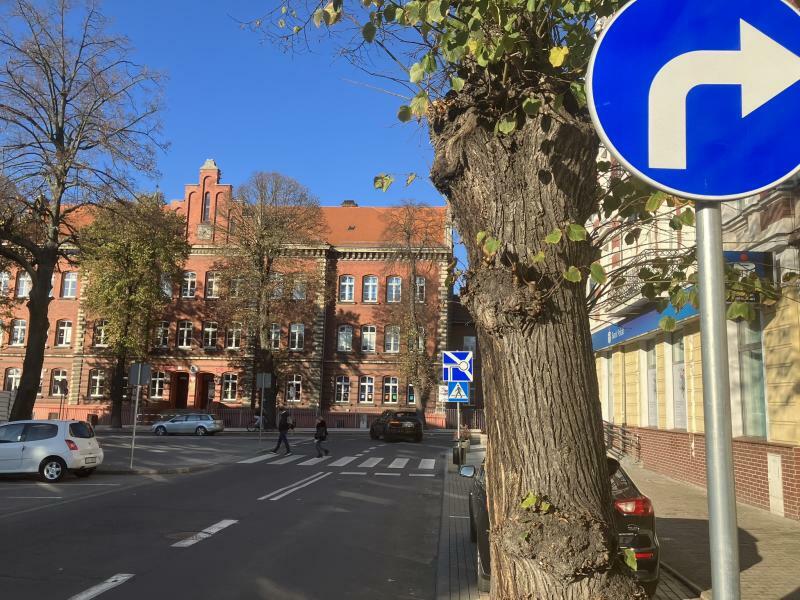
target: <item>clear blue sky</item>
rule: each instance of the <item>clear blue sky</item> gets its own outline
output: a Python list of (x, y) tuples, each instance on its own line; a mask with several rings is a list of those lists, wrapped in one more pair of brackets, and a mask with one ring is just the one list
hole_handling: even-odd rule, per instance
[[(337, 204), (344, 199), (355, 199), (362, 205), (388, 204), (409, 196), (436, 206), (444, 202), (427, 178), (432, 156), (425, 128), (415, 124), (400, 124), (395, 115), (402, 99), (346, 82), (352, 80), (372, 85), (381, 83), (331, 55), (332, 45), (320, 42), (311, 53), (289, 55), (240, 27), (234, 18), (256, 17), (275, 0), (194, 1), (190, 0), (106, 0), (102, 10), (113, 22), (112, 29), (127, 34), (136, 50), (136, 59), (169, 75), (165, 88), (164, 134), (172, 146), (160, 159), (160, 188), (168, 199), (182, 198), (183, 184), (197, 181), (198, 169), (206, 158), (214, 158), (222, 169), (224, 181), (237, 185), (255, 170), (279, 171), (304, 183), (325, 204)], [(420, 178), (407, 189), (398, 181), (387, 194), (373, 189), (372, 177), (380, 172), (403, 172), (416, 171)]]

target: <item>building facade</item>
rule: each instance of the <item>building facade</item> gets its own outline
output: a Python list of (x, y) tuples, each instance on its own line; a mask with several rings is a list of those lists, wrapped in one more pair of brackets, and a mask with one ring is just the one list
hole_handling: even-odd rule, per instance
[[(662, 316), (637, 293), (607, 300), (602, 319), (594, 323), (593, 337), (603, 418), (610, 423), (625, 427), (638, 438), (640, 458), (646, 466), (677, 479), (704, 486), (706, 479), (701, 343), (698, 312), (688, 304), (679, 311), (670, 306), (665, 313), (675, 317), (679, 327), (672, 333), (661, 332), (658, 321)], [(728, 344), (730, 379), (730, 397), (737, 499), (792, 519), (800, 519), (800, 313), (797, 283), (781, 283), (781, 297), (774, 306), (761, 307), (754, 321), (728, 321)], [(786, 274), (799, 272), (798, 245), (800, 238), (800, 189), (795, 181), (755, 197), (723, 204), (725, 262), (737, 269), (753, 271), (780, 284)], [(675, 241), (657, 246), (653, 250), (668, 253)], [(641, 282), (632, 282), (634, 291), (641, 287)], [(618, 256), (619, 264), (627, 257)]]
[[(275, 381), (265, 383), (254, 374), (242, 329), (217, 313), (223, 289), (217, 269), (228, 240), (228, 206), (234, 188), (222, 182), (220, 169), (210, 158), (201, 166), (198, 183), (186, 185), (183, 198), (168, 206), (186, 218), (186, 237), (192, 247), (181, 284), (171, 291), (173, 300), (156, 327), (150, 356), (153, 378), (143, 398), (150, 408), (210, 408), (213, 404), (248, 408), (263, 394), (275, 394), (276, 400), (291, 406), (346, 412), (378, 412), (387, 407), (422, 407), (422, 400), (409, 384), (406, 366), (409, 343), (418, 344), (432, 360), (438, 360), (447, 338), (447, 266), (452, 258), (452, 240), (445, 208), (425, 208), (425, 217), (435, 233), (413, 250), (413, 278), (407, 245), (396, 238), (392, 224), (401, 208), (359, 207), (353, 200), (336, 207), (321, 207), (328, 233), (323, 243), (288, 248), (278, 262), (303, 272), (315, 282), (307, 299), (305, 288), (285, 290), (280, 302), (307, 301), (310, 309), (292, 321), (272, 324), (270, 342), (281, 362)], [(98, 413), (107, 407), (111, 373), (102, 315), (88, 315), (82, 299), (89, 283), (76, 268), (63, 263), (54, 277), (49, 332), (36, 415), (46, 416), (57, 410), (59, 405), (88, 406)], [(4, 389), (13, 390), (18, 385), (27, 339), (27, 310), (23, 303), (31, 284), (24, 273), (0, 273), (0, 291), (19, 299), (0, 342), (0, 365)], [(422, 327), (412, 341), (401, 327), (401, 309), (411, 297)], [(428, 405), (437, 404), (435, 385)]]

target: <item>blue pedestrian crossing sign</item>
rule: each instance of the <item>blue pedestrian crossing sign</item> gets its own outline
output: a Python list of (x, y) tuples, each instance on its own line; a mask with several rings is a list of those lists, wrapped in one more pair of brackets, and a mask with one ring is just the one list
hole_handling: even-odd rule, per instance
[(800, 145), (796, 140), (800, 120), (800, 11), (786, 0), (634, 0), (626, 4), (603, 28), (590, 60), (586, 81), (587, 99), (594, 124), (604, 144), (627, 169), (654, 186), (674, 195), (701, 200), (727, 200), (753, 195), (776, 185), (800, 171)]
[(448, 402), (465, 403), (469, 403), (469, 383), (454, 381), (450, 381), (448, 384)]
[(453, 381), (468, 382), (473, 382), (473, 355), (471, 351), (445, 351), (443, 354), (443, 381), (449, 382)]

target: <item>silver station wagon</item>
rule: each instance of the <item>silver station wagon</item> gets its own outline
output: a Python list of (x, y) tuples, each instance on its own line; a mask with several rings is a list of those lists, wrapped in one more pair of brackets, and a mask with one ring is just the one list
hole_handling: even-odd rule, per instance
[(212, 415), (205, 413), (198, 413), (196, 414), (186, 414), (178, 415), (167, 420), (158, 421), (152, 425), (151, 430), (155, 435), (161, 436), (171, 434), (194, 434), (199, 436), (210, 435), (224, 431), (224, 425), (222, 420), (217, 419)]

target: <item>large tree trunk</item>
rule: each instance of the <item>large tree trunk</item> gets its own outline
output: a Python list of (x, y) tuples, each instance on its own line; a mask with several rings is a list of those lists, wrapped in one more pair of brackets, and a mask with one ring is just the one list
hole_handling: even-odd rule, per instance
[(122, 404), (124, 389), (124, 379), (126, 372), (127, 357), (124, 353), (116, 355), (111, 383), (110, 395), (111, 397), (111, 426), (115, 428), (122, 428)]
[[(549, 232), (570, 222), (585, 223), (594, 209), (596, 139), (590, 130), (542, 116), (528, 120), (522, 129), (502, 138), (481, 125), (474, 109), (440, 108), (430, 124), (435, 156), (431, 179), (453, 206), (456, 225), (468, 250), (470, 267), (462, 295), (475, 320), (481, 346), (488, 432), (487, 467), (491, 530), (492, 598), (548, 600), (637, 598), (642, 592), (618, 557), (602, 431), (602, 423), (583, 283), (569, 283), (560, 275), (571, 265), (586, 266), (592, 258), (589, 245), (563, 241), (545, 250), (544, 238)], [(487, 231), (502, 242), (500, 252), (486, 259), (476, 241), (478, 231)], [(520, 504), (531, 494), (553, 505), (545, 510), (523, 509)], [(544, 265), (529, 260), (541, 249), (547, 253)]]
[(44, 353), (49, 331), (48, 309), (51, 300), (50, 295), (52, 277), (56, 260), (54, 252), (52, 256), (43, 256), (38, 263), (38, 268), (33, 278), (33, 284), (27, 304), (29, 317), (28, 322), (28, 335), (22, 373), (11, 415), (11, 420), (32, 419), (33, 409), (39, 389), (42, 384), (42, 372)]

